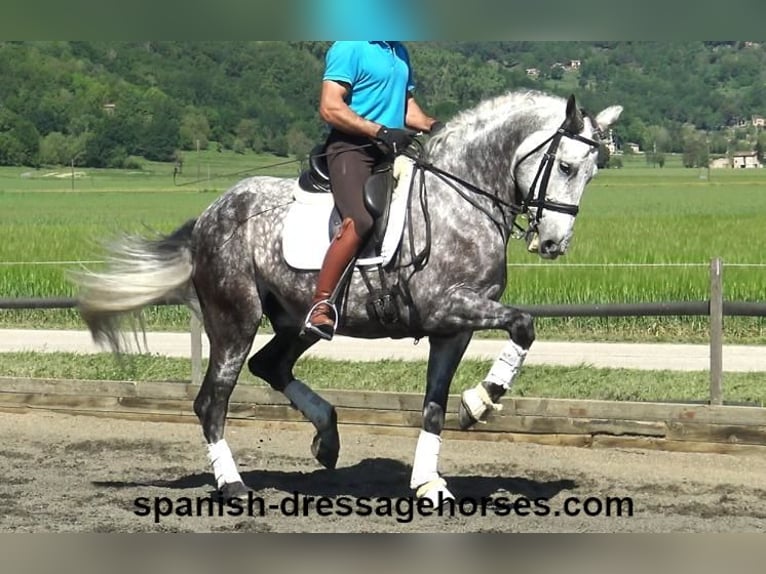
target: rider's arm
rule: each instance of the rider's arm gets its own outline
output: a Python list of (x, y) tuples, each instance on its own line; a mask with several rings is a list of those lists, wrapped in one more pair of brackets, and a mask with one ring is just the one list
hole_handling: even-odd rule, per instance
[(417, 103), (412, 93), (408, 93), (406, 110), (405, 123), (408, 128), (420, 131), (429, 132), (432, 126), (436, 120), (425, 113)]
[(349, 90), (349, 86), (341, 82), (329, 80), (324, 80), (322, 86), (320, 97), (319, 113), (323, 120), (338, 130), (348, 134), (375, 137), (381, 126), (356, 114), (348, 105), (345, 100)]

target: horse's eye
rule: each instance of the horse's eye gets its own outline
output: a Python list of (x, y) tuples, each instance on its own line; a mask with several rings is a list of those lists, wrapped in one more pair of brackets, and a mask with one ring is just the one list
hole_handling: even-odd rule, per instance
[(568, 176), (572, 174), (573, 172), (573, 167), (568, 163), (564, 162), (560, 162), (559, 164), (559, 168), (564, 175)]

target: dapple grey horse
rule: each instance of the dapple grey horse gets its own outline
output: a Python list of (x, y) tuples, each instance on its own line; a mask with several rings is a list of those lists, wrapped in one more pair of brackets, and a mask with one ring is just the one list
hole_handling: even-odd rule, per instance
[[(370, 273), (354, 268), (344, 295), (337, 333), (357, 338), (429, 338), (429, 354), (421, 430), (415, 449), (410, 486), (417, 495), (437, 503), (453, 497), (437, 468), (450, 384), (475, 330), (505, 330), (510, 338), (483, 381), (463, 393), (458, 415), (463, 429), (485, 419), (511, 387), (535, 338), (532, 316), (499, 302), (507, 282), (507, 251), (510, 237), (525, 238), (527, 249), (549, 260), (564, 254), (570, 244), (575, 218), (586, 185), (597, 172), (597, 152), (604, 134), (623, 111), (615, 104), (592, 116), (577, 106), (573, 95), (568, 100), (533, 90), (496, 96), (458, 114), (413, 157), (412, 184), (402, 239), (392, 261)], [(180, 298), (201, 317), (210, 345), (209, 364), (194, 404), (206, 442), (216, 484), (223, 497), (241, 496), (247, 491), (224, 435), (229, 400), (264, 314), (269, 319), (275, 334), (247, 363), (251, 372), (288, 397), (293, 405), (317, 428), (311, 452), (328, 469), (336, 466), (340, 445), (335, 408), (292, 374), (297, 359), (318, 340), (300, 335), (317, 274), (287, 265), (281, 252), (284, 223), (297, 182), (291, 178), (248, 177), (227, 190), (199, 216), (165, 237), (127, 236), (110, 244), (106, 268), (96, 271), (85, 270), (72, 275), (79, 288), (79, 309), (95, 340), (120, 350), (122, 317), (168, 297)], [(387, 303), (397, 319), (386, 323), (370, 316), (369, 292), (387, 287), (392, 296)]]

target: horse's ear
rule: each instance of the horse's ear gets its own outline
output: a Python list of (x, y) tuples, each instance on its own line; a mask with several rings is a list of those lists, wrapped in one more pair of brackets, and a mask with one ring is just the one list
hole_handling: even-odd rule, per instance
[(619, 105), (613, 105), (602, 110), (596, 117), (596, 122), (602, 132), (612, 125), (619, 117), (623, 111), (623, 107)]
[(566, 113), (566, 119), (564, 124), (564, 128), (573, 133), (579, 133), (584, 128), (584, 122), (582, 114), (577, 106), (574, 94), (571, 94), (567, 100)]
[(567, 119), (571, 122), (576, 121), (577, 107), (574, 94), (571, 94), (567, 100), (566, 115)]

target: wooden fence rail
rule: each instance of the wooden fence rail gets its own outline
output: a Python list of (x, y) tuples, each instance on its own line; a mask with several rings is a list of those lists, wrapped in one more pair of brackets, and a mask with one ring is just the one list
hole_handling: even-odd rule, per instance
[[(495, 441), (528, 442), (552, 445), (591, 447), (595, 446), (647, 448), (691, 452), (766, 454), (766, 408), (754, 407), (512, 397), (502, 399), (503, 409), (492, 414), (486, 424), (480, 424), (469, 431), (460, 431), (457, 421), (458, 394), (449, 397), (445, 429), (448, 437)], [(189, 383), (21, 379), (0, 377), (0, 411), (19, 413), (37, 408), (65, 413), (147, 420), (198, 423), (191, 406), (200, 386)], [(418, 393), (399, 393), (368, 391), (322, 390), (323, 397), (335, 405), (340, 425), (361, 426), (373, 433), (414, 435), (422, 425), (422, 395)], [(265, 386), (238, 385), (233, 393), (227, 418), (234, 424), (261, 423), (281, 423), (310, 425), (283, 395)]]

